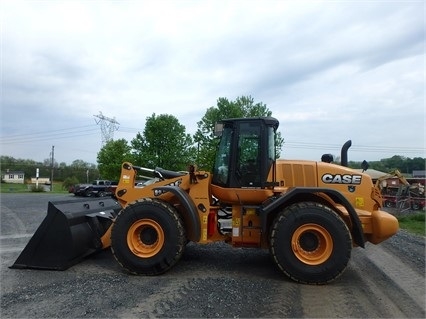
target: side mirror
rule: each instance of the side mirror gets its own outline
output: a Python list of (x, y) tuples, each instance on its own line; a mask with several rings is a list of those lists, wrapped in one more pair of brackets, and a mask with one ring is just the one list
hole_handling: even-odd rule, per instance
[(322, 162), (331, 163), (334, 159), (332, 154), (323, 154), (321, 158), (321, 160)]
[(369, 163), (365, 160), (361, 163), (361, 167), (363, 170), (363, 172), (367, 170), (369, 167)]

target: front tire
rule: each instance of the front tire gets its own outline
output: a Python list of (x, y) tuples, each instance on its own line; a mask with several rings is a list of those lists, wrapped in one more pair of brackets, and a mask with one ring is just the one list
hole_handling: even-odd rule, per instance
[(175, 265), (182, 255), (185, 248), (186, 238), (182, 221), (174, 207), (157, 199), (145, 198), (129, 205), (120, 212), (116, 219), (112, 228), (111, 239), (111, 247), (113, 254), (116, 259), (125, 269), (134, 274), (153, 275), (158, 275), (164, 273)]
[(295, 203), (279, 213), (273, 223), (270, 235), (270, 250), (276, 264), (287, 276), (298, 282), (312, 284), (323, 284), (332, 281), (342, 274), (346, 267), (350, 258), (352, 246), (351, 236), (347, 226), (337, 213), (326, 206), (313, 202)]

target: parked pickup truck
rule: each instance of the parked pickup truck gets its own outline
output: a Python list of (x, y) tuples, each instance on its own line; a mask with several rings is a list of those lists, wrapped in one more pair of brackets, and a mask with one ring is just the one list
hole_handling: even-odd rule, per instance
[(73, 192), (75, 196), (96, 197), (101, 197), (114, 195), (118, 182), (114, 182), (107, 180), (95, 180), (90, 184), (80, 184), (74, 185)]

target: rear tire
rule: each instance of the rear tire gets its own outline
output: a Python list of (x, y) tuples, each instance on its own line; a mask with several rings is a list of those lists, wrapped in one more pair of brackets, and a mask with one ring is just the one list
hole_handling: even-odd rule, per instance
[(182, 221), (176, 210), (170, 205), (159, 200), (149, 198), (145, 198), (129, 205), (121, 211), (114, 223), (111, 235), (111, 246), (112, 252), (117, 261), (127, 270), (133, 274), (154, 275), (162, 274), (174, 266), (180, 258), (182, 256), (186, 242), (186, 237)]
[(295, 203), (278, 214), (273, 223), (270, 235), (270, 251), (278, 267), (289, 277), (298, 282), (312, 284), (323, 284), (332, 281), (342, 274), (346, 267), (350, 258), (352, 246), (351, 236), (347, 226), (337, 213), (326, 206), (313, 202)]

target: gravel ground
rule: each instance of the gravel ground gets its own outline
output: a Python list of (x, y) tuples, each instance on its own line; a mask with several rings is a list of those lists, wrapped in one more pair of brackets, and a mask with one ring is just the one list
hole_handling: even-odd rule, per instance
[(367, 245), (366, 249), (354, 248), (349, 266), (342, 276), (329, 285), (317, 286), (297, 284), (287, 279), (277, 268), (267, 250), (233, 248), (223, 243), (200, 245), (189, 243), (182, 258), (176, 266), (164, 275), (153, 277), (135, 276), (127, 274), (117, 263), (109, 250), (96, 254), (65, 271), (45, 271), (9, 269), (45, 216), (48, 200), (80, 200), (71, 196), (38, 194), (23, 195), (13, 194), (2, 194), (1, 202), (1, 318), (197, 318), (202, 317), (219, 318), (276, 318), (280, 317), (321, 318), (339, 318), (343, 317), (360, 318), (425, 318), (425, 237), (412, 235), (401, 230), (394, 237), (379, 245)]

